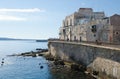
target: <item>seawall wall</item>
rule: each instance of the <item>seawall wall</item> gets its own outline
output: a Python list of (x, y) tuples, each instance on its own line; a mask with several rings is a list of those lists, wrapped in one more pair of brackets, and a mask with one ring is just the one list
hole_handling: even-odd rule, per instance
[(96, 71), (103, 72), (107, 75), (109, 75), (115, 77), (116, 79), (120, 79), (120, 49), (118, 48), (113, 47), (109, 46), (99, 45), (91, 44), (74, 42), (58, 41), (48, 41), (49, 52), (54, 56), (58, 56), (62, 58), (64, 60), (69, 60), (67, 61), (71, 60), (71, 59), (76, 61), (86, 66), (87, 67), (89, 67)]

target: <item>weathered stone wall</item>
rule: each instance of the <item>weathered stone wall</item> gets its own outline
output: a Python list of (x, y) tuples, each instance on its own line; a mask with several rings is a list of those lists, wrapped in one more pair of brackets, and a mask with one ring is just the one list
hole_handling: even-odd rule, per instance
[(120, 15), (114, 14), (116, 15), (111, 16), (110, 18), (110, 22), (113, 27), (112, 29), (113, 31), (113, 42), (115, 43), (119, 43), (120, 45)]
[(74, 60), (81, 63), (82, 64), (88, 67), (90, 67), (95, 70), (97, 71), (107, 73), (105, 74), (110, 75), (116, 77), (118, 78), (116, 79), (120, 79), (120, 49), (117, 49), (115, 48), (102, 46), (89, 44), (81, 43), (70, 42), (56, 41), (49, 41), (49, 51), (52, 55), (56, 56), (60, 56), (62, 59), (67, 60), (73, 59)]

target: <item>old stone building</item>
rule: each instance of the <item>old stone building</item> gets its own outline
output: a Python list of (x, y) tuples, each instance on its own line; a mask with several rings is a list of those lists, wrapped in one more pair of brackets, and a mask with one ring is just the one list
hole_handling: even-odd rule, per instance
[(120, 25), (120, 16), (118, 15), (114, 15), (110, 17), (106, 17), (104, 13), (105, 12), (93, 12), (92, 8), (81, 8), (76, 12), (75, 12), (72, 14), (68, 16), (66, 16), (66, 17), (63, 21), (63, 23), (61, 27), (60, 28), (59, 38), (62, 40), (68, 40), (73, 41), (71, 40), (86, 41), (90, 41), (95, 42), (97, 41), (110, 43), (112, 42), (116, 42), (120, 41), (120, 37), (119, 33), (120, 27), (118, 30), (118, 28)]
[(116, 14), (110, 17), (110, 23), (112, 27), (111, 30), (112, 28), (112, 32), (111, 37), (110, 37), (114, 44), (115, 43), (120, 43), (120, 15)]

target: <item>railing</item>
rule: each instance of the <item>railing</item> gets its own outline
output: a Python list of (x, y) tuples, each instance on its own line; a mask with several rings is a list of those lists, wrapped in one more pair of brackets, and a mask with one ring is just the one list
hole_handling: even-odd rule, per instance
[(90, 43), (88, 44), (92, 43), (91, 44), (104, 45), (120, 45), (120, 43), (115, 43), (103, 42), (99, 41), (101, 42), (95, 41), (97, 42), (91, 41), (86, 41), (74, 40), (66, 40), (55, 38), (51, 38), (47, 40), (50, 41), (61, 41), (68, 42), (72, 42), (85, 43)]

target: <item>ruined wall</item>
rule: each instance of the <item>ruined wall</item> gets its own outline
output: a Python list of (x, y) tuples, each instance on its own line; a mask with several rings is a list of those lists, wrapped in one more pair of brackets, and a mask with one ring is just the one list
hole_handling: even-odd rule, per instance
[(106, 47), (102, 46), (87, 44), (83, 43), (67, 42), (53, 41), (49, 41), (49, 51), (52, 55), (56, 56), (60, 56), (62, 59), (67, 60), (73, 59), (73, 60), (77, 61), (86, 66), (91, 67), (95, 70), (100, 72), (104, 72), (108, 75), (110, 75), (116, 77), (118, 78), (116, 79), (120, 79), (120, 49)]

